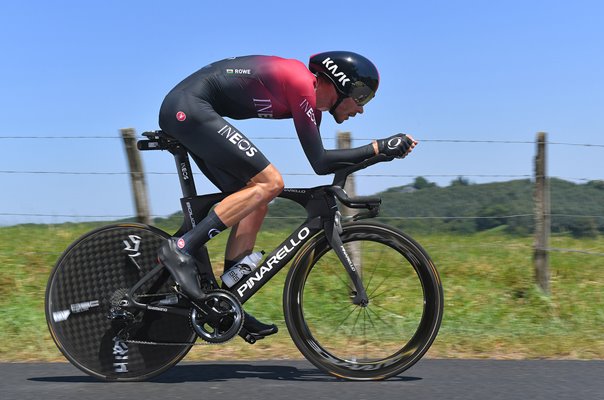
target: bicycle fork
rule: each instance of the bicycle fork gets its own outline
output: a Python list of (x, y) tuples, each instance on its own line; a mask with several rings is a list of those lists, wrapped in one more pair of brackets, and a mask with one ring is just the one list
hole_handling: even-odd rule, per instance
[(327, 218), (324, 223), (324, 230), (328, 242), (337, 255), (340, 261), (345, 268), (354, 286), (354, 293), (353, 304), (365, 307), (368, 305), (369, 301), (358, 270), (355, 266), (352, 260), (344, 246), (340, 235), (343, 232), (341, 224), (341, 215), (339, 211), (335, 211), (332, 218)]

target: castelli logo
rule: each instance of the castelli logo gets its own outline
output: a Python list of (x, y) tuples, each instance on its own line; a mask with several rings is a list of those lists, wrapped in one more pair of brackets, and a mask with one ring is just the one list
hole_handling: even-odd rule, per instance
[(178, 111), (176, 115), (176, 119), (181, 122), (186, 120), (186, 118), (187, 118), (185, 113), (181, 111)]

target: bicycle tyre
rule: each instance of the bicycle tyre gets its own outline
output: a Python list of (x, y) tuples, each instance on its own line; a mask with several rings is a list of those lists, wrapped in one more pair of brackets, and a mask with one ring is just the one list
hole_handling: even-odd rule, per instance
[[(369, 299), (367, 307), (356, 306), (351, 301), (354, 296), (353, 286), (345, 269), (330, 246), (324, 234), (317, 235), (301, 250), (294, 261), (286, 279), (283, 302), (285, 321), (293, 341), (304, 356), (319, 369), (338, 377), (353, 380), (381, 380), (400, 374), (422, 358), (436, 337), (441, 323), (443, 311), (443, 290), (438, 273), (432, 261), (422, 247), (406, 234), (389, 226), (371, 221), (345, 224), (341, 237), (359, 272)], [(353, 254), (352, 246), (357, 246), (357, 255)]]
[[(171, 346), (157, 346), (146, 344), (126, 343), (115, 336), (125, 326), (126, 322), (107, 318), (110, 310), (126, 291), (151, 269), (157, 266), (157, 248), (170, 236), (161, 230), (141, 224), (117, 224), (100, 228), (86, 234), (74, 242), (61, 256), (51, 273), (46, 289), (45, 308), (47, 323), (52, 337), (62, 354), (74, 365), (86, 373), (103, 380), (114, 381), (135, 381), (146, 380), (163, 372), (180, 361), (187, 353), (196, 339), (188, 318), (165, 313), (141, 310), (135, 311), (140, 319), (135, 326), (133, 340), (180, 343), (191, 343), (191, 345)], [(160, 273), (141, 288), (149, 293), (168, 293), (173, 282), (168, 274)]]

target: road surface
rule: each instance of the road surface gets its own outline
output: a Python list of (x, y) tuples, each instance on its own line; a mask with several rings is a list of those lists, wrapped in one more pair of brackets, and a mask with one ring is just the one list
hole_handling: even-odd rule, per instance
[(129, 383), (107, 383), (98, 381), (67, 363), (0, 363), (0, 399), (72, 400), (101, 399), (117, 400), (122, 399), (197, 399), (201, 400), (234, 399), (302, 399), (317, 400), (321, 399), (380, 400), (405, 399), (415, 400), (454, 399), (509, 400), (530, 399), (559, 399), (604, 400), (604, 361), (563, 361), (423, 360), (401, 375), (382, 382), (347, 382), (324, 374), (306, 361), (294, 360), (278, 361), (182, 363), (149, 382)]

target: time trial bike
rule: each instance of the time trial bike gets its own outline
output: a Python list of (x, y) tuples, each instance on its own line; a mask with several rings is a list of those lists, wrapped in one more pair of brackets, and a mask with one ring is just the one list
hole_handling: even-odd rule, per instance
[[(207, 248), (203, 246), (195, 254), (203, 297), (193, 302), (181, 291), (168, 272), (157, 260), (158, 249), (171, 235), (154, 227), (136, 223), (119, 223), (96, 229), (76, 240), (60, 257), (49, 278), (45, 301), (46, 318), (51, 335), (59, 349), (72, 364), (88, 374), (104, 380), (131, 381), (146, 380), (177, 364), (200, 338), (202, 343), (223, 343), (239, 335), (252, 344), (258, 337), (245, 330), (242, 305), (291, 261), (283, 292), (283, 310), (285, 322), (292, 340), (303, 355), (319, 369), (338, 377), (354, 380), (374, 380), (392, 377), (408, 369), (424, 355), (437, 336), (443, 313), (443, 290), (437, 270), (425, 250), (408, 235), (390, 226), (375, 221), (381, 202), (379, 197), (349, 197), (343, 189), (347, 177), (354, 172), (392, 158), (379, 155), (336, 171), (332, 185), (298, 189), (284, 189), (280, 196), (304, 206), (307, 218), (250, 273), (230, 288), (223, 290), (213, 272)], [(187, 151), (180, 143), (161, 131), (145, 132), (146, 139), (138, 141), (139, 150), (167, 150), (174, 156), (183, 194), (181, 201), (184, 221), (174, 236), (180, 236), (201, 221), (214, 206), (229, 194), (221, 193), (198, 196)], [(344, 223), (338, 205), (363, 210)]]

